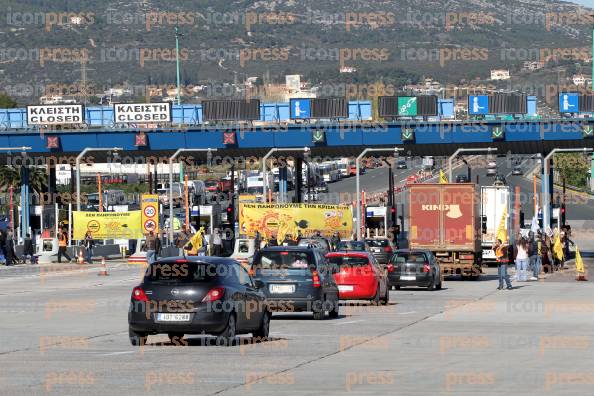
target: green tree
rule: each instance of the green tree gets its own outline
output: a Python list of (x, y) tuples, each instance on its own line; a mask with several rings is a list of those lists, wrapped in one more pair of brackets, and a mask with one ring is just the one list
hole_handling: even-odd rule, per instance
[(0, 93), (0, 108), (13, 108), (17, 107), (17, 102), (12, 99), (11, 97), (6, 94), (2, 93)]
[[(9, 186), (13, 186), (16, 192), (20, 191), (21, 179), (20, 168), (5, 166), (0, 167), (0, 189), (4, 191), (8, 190)], [(41, 168), (29, 168), (29, 186), (31, 192), (41, 193), (47, 185), (47, 175)]]
[(590, 164), (591, 158), (579, 153), (566, 153), (564, 154), (557, 154), (554, 159), (554, 167), (559, 171), (562, 178), (564, 178), (567, 184), (579, 188), (587, 188), (588, 171), (590, 168)]

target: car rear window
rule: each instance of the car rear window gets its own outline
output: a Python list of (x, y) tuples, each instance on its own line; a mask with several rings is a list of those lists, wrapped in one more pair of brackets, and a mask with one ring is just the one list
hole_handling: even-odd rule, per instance
[(344, 267), (356, 267), (365, 266), (369, 264), (368, 258), (363, 257), (341, 256), (331, 256), (327, 258), (328, 263), (333, 266)]
[(197, 262), (185, 262), (181, 263), (175, 262), (156, 262), (147, 268), (145, 275), (145, 281), (156, 283), (195, 283), (210, 282), (217, 277), (217, 274), (224, 275), (221, 270), (224, 268), (218, 268), (217, 265)]
[(389, 246), (389, 244), (388, 240), (382, 239), (369, 239), (371, 240), (366, 240), (367, 244), (372, 247), (385, 247)]
[(292, 251), (265, 251), (255, 258), (254, 266), (264, 269), (305, 269), (309, 268), (310, 264), (314, 264), (314, 260), (310, 253), (306, 252)]
[(396, 263), (406, 263), (404, 262), (413, 263), (427, 263), (428, 261), (426, 257), (423, 253), (399, 253), (394, 256), (392, 260)]
[(355, 241), (351, 242), (340, 242), (338, 245), (338, 250), (350, 250), (361, 251), (365, 251), (365, 244), (362, 242), (358, 242)]

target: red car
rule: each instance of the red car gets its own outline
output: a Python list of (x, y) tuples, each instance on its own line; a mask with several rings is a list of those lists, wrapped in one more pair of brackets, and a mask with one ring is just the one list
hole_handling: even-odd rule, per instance
[(339, 300), (370, 300), (377, 304), (388, 304), (389, 298), (389, 292), (387, 275), (381, 267), (373, 255), (367, 252), (334, 252), (326, 255), (327, 261), (334, 273), (334, 278), (339, 290)]

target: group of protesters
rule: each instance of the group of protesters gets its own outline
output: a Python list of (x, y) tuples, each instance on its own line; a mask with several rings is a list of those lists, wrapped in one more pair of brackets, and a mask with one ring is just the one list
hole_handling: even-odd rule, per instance
[(516, 271), (514, 280), (518, 282), (538, 281), (542, 272), (551, 273), (565, 268), (565, 261), (569, 259), (570, 253), (570, 245), (575, 245), (571, 238), (571, 227), (563, 226), (558, 234), (551, 232), (544, 234), (538, 229), (536, 233), (531, 231), (526, 235), (519, 234), (514, 245), (509, 245), (498, 239), (494, 247), (499, 269), (499, 290), (503, 289), (504, 281), (508, 289), (512, 289), (510, 277), (507, 273), (508, 264), (515, 263)]

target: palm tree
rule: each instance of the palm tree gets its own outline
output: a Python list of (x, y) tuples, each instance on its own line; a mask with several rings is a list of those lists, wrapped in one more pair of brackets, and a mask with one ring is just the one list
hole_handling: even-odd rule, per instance
[[(20, 191), (21, 179), (20, 169), (9, 166), (2, 166), (0, 169), (0, 190), (5, 191), (12, 185), (15, 191)], [(42, 193), (47, 185), (47, 175), (42, 169), (33, 167), (29, 169), (29, 187), (31, 192)]]

